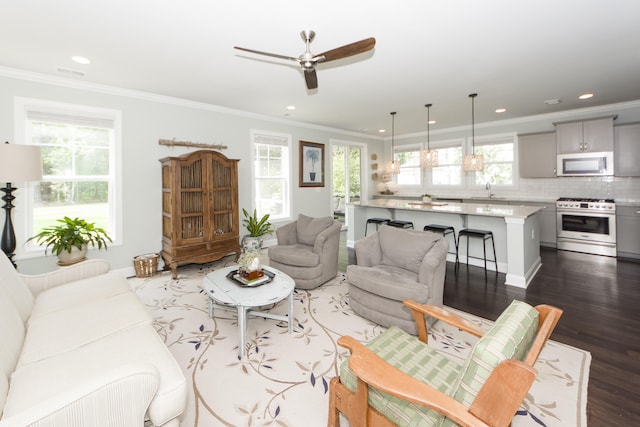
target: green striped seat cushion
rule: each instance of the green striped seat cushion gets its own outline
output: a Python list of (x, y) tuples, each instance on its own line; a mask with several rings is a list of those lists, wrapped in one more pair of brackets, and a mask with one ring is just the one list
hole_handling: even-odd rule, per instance
[[(421, 381), (426, 383), (446, 394), (450, 394), (452, 387), (456, 382), (461, 366), (457, 363), (448, 359), (409, 334), (396, 327), (392, 327), (366, 344), (369, 349), (393, 366)], [(437, 425), (441, 422), (443, 417), (429, 409), (395, 398), (370, 386), (369, 393), (369, 404), (390, 420), (400, 426), (430, 426)], [(348, 359), (342, 363), (340, 370), (340, 381), (349, 389), (355, 392), (357, 385), (356, 375), (348, 368)]]
[(503, 361), (509, 359), (524, 360), (536, 336), (538, 325), (538, 313), (536, 309), (523, 302), (514, 300), (506, 310), (501, 314), (492, 327), (474, 346), (463, 367), (457, 382), (453, 388), (452, 396), (468, 408), (493, 370)]

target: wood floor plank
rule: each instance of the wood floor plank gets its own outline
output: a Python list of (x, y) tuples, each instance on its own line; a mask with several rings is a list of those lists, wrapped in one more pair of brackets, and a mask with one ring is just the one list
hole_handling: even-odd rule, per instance
[[(640, 263), (636, 261), (541, 248), (542, 267), (532, 282), (526, 290), (504, 285), (505, 275), (488, 272), (486, 278), (482, 268), (461, 264), (456, 275), (455, 263), (448, 263), (445, 281), (444, 304), (494, 321), (513, 299), (523, 300), (533, 305), (546, 303), (562, 307), (564, 312), (551, 339), (589, 351), (592, 355), (588, 394), (587, 416), (589, 427), (612, 426), (640, 426), (640, 335)], [(345, 247), (341, 253), (341, 266), (355, 263), (354, 251)]]

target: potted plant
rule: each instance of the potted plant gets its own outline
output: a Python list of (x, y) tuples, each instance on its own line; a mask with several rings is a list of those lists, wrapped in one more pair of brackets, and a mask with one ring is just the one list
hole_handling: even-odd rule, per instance
[(58, 256), (58, 263), (61, 265), (69, 265), (80, 261), (85, 258), (88, 246), (90, 245), (99, 249), (107, 248), (107, 242), (113, 242), (104, 229), (95, 226), (95, 223), (90, 223), (83, 219), (77, 218), (72, 219), (66, 216), (62, 219), (58, 219), (59, 225), (52, 226), (44, 228), (41, 232), (30, 238), (26, 241), (34, 240), (37, 243), (45, 246), (45, 254), (50, 248), (52, 253)]
[(319, 160), (319, 151), (314, 149), (308, 149), (305, 154), (305, 157), (311, 162), (310, 181), (315, 181), (316, 172), (315, 171), (315, 165)]
[(422, 202), (425, 203), (431, 203), (432, 199), (432, 195), (427, 193), (426, 193), (421, 196), (422, 198)]
[(257, 211), (255, 208), (252, 216), (243, 208), (244, 219), (241, 221), (246, 228), (249, 234), (242, 237), (242, 244), (243, 250), (261, 250), (263, 242), (262, 237), (263, 235), (273, 233), (274, 231), (272, 224), (268, 221), (270, 214), (266, 214), (259, 219), (257, 215)]

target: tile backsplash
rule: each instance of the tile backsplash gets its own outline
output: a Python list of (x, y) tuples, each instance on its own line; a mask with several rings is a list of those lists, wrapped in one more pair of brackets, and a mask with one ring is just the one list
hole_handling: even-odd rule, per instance
[[(640, 204), (640, 178), (636, 177), (563, 177), (559, 178), (535, 179), (520, 178), (516, 188), (501, 188), (495, 185), (492, 190), (496, 197), (523, 200), (529, 199), (533, 200), (552, 201), (560, 197), (607, 198), (612, 198), (617, 202), (636, 203)], [(440, 189), (431, 189), (423, 191), (442, 197), (481, 197), (487, 195), (487, 191), (478, 187), (471, 189), (458, 189), (449, 191)], [(391, 187), (397, 196), (420, 196), (415, 190), (411, 191)]]

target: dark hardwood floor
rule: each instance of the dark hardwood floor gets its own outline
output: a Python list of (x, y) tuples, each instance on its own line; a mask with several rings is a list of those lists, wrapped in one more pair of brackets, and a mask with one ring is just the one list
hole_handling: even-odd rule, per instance
[[(523, 300), (533, 305), (545, 303), (560, 307), (565, 311), (550, 339), (589, 351), (592, 356), (589, 382), (587, 411), (589, 427), (610, 426), (640, 426), (640, 262), (541, 248), (542, 267), (526, 290), (504, 285), (505, 275), (489, 271), (486, 277), (482, 268), (461, 264), (456, 275), (454, 263), (448, 263), (445, 284), (444, 304), (494, 321), (513, 299)], [(341, 252), (341, 270), (355, 261), (352, 248)]]

